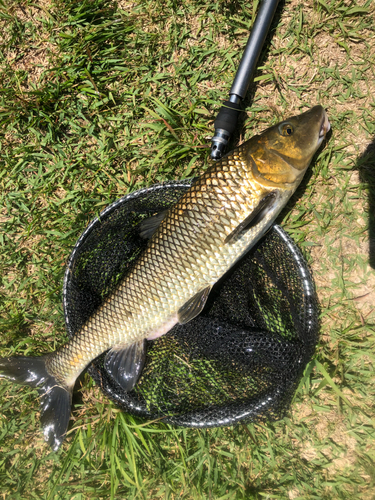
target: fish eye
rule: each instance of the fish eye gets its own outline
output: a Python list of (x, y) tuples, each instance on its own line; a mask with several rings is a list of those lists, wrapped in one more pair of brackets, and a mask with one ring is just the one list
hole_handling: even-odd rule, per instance
[(292, 135), (294, 131), (293, 126), (289, 123), (281, 123), (279, 127), (279, 133), (283, 136), (290, 136)]

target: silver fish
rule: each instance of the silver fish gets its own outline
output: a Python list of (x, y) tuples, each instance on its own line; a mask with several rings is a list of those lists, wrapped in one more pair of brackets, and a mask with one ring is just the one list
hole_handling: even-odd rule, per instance
[(56, 451), (64, 440), (70, 416), (73, 387), (78, 376), (95, 358), (106, 351), (105, 366), (113, 378), (127, 391), (132, 390), (140, 375), (144, 361), (144, 339), (154, 339), (166, 333), (177, 323), (187, 323), (201, 312), (212, 287), (234, 263), (240, 259), (268, 230), (299, 184), (313, 156), (321, 144), (330, 126), (325, 110), (320, 106), (315, 106), (311, 110), (282, 122), (253, 137), (216, 163), (200, 177), (171, 209), (148, 220), (142, 225), (142, 234), (149, 239), (148, 246), (113, 294), (101, 305), (73, 338), (54, 353), (39, 357), (22, 357), (0, 358), (0, 376), (37, 388), (41, 397), (41, 419), (45, 439)]

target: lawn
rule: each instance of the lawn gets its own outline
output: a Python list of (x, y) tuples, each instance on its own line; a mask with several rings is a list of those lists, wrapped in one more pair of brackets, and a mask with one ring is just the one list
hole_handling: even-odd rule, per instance
[[(254, 423), (208, 430), (179, 428), (160, 422), (144, 422), (120, 411), (98, 389), (87, 374), (79, 381), (69, 435), (57, 454), (44, 444), (39, 424), (39, 406), (35, 391), (0, 381), (0, 495), (5, 499), (272, 499), (375, 499), (375, 78), (375, 6), (371, 0), (288, 0), (280, 3), (245, 106), (246, 112), (231, 143), (233, 147), (270, 125), (319, 103), (327, 109), (333, 132), (314, 159), (300, 188), (277, 221), (299, 246), (313, 273), (321, 310), (321, 334), (315, 356), (307, 367), (287, 418), (271, 423)], [(254, 19), (258, 2), (214, 2), (206, 0), (141, 0), (137, 2), (94, 0), (0, 0), (0, 356), (41, 354), (55, 350), (66, 341), (61, 295), (66, 261), (73, 246), (89, 221), (110, 203), (135, 190), (161, 181), (194, 177), (210, 166), (209, 149), (215, 115), (227, 95)]]

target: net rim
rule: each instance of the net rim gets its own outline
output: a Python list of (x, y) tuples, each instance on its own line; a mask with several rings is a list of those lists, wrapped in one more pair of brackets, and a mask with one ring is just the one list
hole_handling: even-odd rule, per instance
[[(296, 388), (296, 380), (292, 381), (274, 389), (273, 393), (264, 398), (259, 400), (249, 408), (239, 406), (238, 410), (235, 415), (225, 418), (207, 418), (201, 410), (195, 411), (177, 417), (169, 416), (161, 417), (164, 422), (184, 427), (203, 428), (233, 425), (240, 421), (264, 419), (264, 415), (270, 420), (276, 420), (272, 416), (275, 403), (285, 407), (285, 398), (289, 398)], [(118, 208), (130, 201), (141, 198), (148, 193), (170, 188), (188, 188), (192, 183), (194, 179), (165, 182), (137, 190), (118, 199), (109, 205), (96, 217), (89, 223), (78, 239), (69, 257), (64, 277), (63, 292), (63, 308), (67, 333), (71, 338), (74, 334), (69, 321), (68, 312), (69, 293), (68, 289), (73, 270), (76, 257), (80, 249), (92, 232)], [(275, 232), (285, 245), (292, 256), (305, 297), (304, 318), (306, 327), (311, 335), (314, 335), (314, 326), (318, 330), (316, 319), (317, 314), (314, 302), (316, 295), (313, 279), (307, 263), (298, 247), (288, 234), (278, 224), (272, 224), (269, 233)], [(99, 387), (103, 393), (123, 410), (148, 419), (160, 418), (146, 412), (134, 402), (118, 393), (110, 386), (99, 382)], [(100, 371), (94, 359), (88, 367), (88, 373), (98, 382), (100, 378)]]

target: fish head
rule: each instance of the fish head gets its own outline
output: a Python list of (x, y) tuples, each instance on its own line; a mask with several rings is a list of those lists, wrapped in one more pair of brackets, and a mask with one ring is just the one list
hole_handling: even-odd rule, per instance
[(326, 112), (322, 106), (318, 105), (300, 115), (291, 117), (274, 126), (269, 128), (249, 141), (248, 160), (252, 173), (259, 183), (265, 186), (282, 187), (294, 191), (300, 182), (310, 163), (313, 156), (320, 146), (330, 128), (330, 124)]

